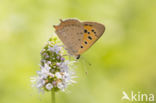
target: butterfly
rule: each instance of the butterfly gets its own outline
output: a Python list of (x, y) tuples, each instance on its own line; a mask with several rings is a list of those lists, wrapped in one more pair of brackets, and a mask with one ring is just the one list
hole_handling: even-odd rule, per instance
[(59, 38), (63, 43), (69, 54), (74, 55), (78, 60), (80, 57), (80, 55), (90, 48), (103, 34), (105, 30), (105, 26), (103, 24), (95, 22), (87, 22), (89, 21), (82, 22), (78, 21), (80, 20), (74, 19), (70, 19), (62, 20), (60, 19), (61, 24), (52, 26), (55, 28), (55, 32)]

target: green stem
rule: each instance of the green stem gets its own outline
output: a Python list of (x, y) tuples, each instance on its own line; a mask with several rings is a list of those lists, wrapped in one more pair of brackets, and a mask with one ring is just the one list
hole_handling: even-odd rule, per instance
[(55, 103), (55, 90), (52, 89), (51, 92), (51, 103)]

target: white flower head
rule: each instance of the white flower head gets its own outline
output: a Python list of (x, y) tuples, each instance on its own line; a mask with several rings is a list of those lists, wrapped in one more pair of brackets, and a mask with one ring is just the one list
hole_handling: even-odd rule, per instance
[(32, 87), (36, 87), (38, 90), (38, 91), (43, 93), (43, 91), (42, 87), (44, 86), (45, 82), (46, 81), (42, 80), (44, 79), (38, 76), (34, 77), (32, 77), (30, 78), (32, 83)]
[(63, 90), (64, 89), (64, 85), (62, 83), (58, 83), (57, 86), (59, 89)]
[(52, 74), (48, 71), (52, 68), (47, 64), (45, 62), (44, 66), (40, 66), (41, 68), (41, 70), (36, 72), (38, 73), (37, 74), (40, 76), (44, 78), (48, 78), (46, 77)]
[(55, 90), (60, 90), (64, 91), (67, 86), (72, 83), (73, 83), (72, 76), (73, 76), (73, 72), (70, 69), (70, 64), (72, 64), (72, 62), (68, 60), (64, 57), (62, 56), (64, 55), (62, 51), (64, 50), (63, 47), (58, 45), (55, 40), (53, 41), (50, 39), (43, 49), (42, 48), (41, 55), (41, 60), (40, 69), (41, 70), (37, 71), (37, 76), (32, 78), (31, 79), (32, 83), (33, 81), (33, 86), (39, 89), (39, 91), (44, 91), (42, 90), (51, 91), (52, 89)]
[(56, 52), (57, 55), (61, 50), (60, 46), (56, 45), (52, 46), (54, 47), (48, 46), (48, 51), (55, 52)]
[(63, 72), (68, 71), (69, 67), (68, 65), (69, 63), (68, 59), (67, 61), (64, 61), (60, 66), (61, 71)]
[(63, 76), (59, 73), (61, 72), (56, 72), (55, 75), (57, 78), (61, 79), (62, 77)]
[(51, 61), (47, 61), (47, 64), (50, 65), (51, 63)]
[(50, 90), (54, 87), (53, 86), (51, 83), (47, 83), (49, 84), (46, 84), (45, 88), (46, 86), (46, 89)]

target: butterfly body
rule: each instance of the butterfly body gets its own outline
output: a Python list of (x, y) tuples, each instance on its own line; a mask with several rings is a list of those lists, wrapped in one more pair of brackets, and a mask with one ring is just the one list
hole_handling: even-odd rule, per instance
[(77, 57), (78, 60), (80, 56), (80, 55), (93, 45), (102, 35), (104, 33), (105, 29), (104, 25), (99, 23), (93, 22), (80, 22), (79, 20), (75, 19), (69, 19), (65, 20), (59, 20), (62, 22), (58, 25), (53, 27), (57, 30), (55, 31), (58, 36), (64, 44), (69, 53), (69, 54), (73, 55)]

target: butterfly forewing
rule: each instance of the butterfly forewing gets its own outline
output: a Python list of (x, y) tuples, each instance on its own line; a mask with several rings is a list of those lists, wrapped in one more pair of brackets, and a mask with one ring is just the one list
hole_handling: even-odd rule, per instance
[(64, 44), (66, 48), (71, 55), (75, 55), (76, 56), (81, 45), (82, 40), (83, 36), (83, 27), (82, 22), (81, 24), (78, 20), (72, 19), (68, 19), (64, 21), (60, 21), (62, 22), (57, 26), (55, 26), (56, 30), (56, 33), (61, 40)]

